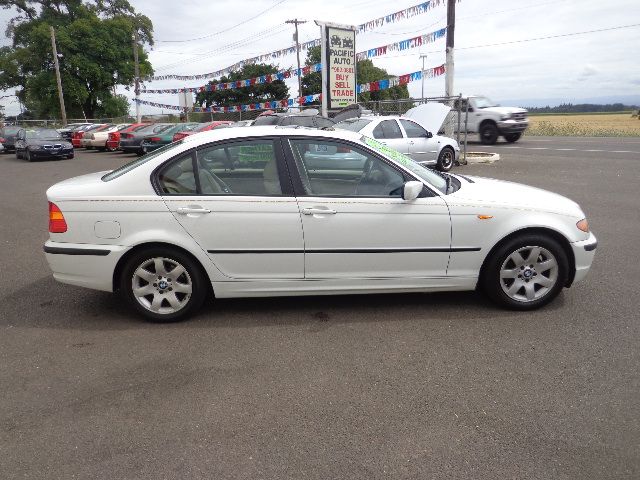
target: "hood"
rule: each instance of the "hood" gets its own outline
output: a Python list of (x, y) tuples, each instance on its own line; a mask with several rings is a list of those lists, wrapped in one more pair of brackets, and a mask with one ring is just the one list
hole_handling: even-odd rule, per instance
[(496, 106), (492, 107), (487, 107), (479, 109), (477, 111), (486, 112), (494, 112), (501, 115), (505, 115), (515, 113), (526, 113), (527, 111), (526, 109), (515, 107), (509, 107)]
[[(577, 203), (561, 195), (541, 189), (517, 183), (499, 180), (465, 175), (460, 181), (462, 186), (459, 190), (445, 197), (448, 204), (453, 205), (457, 204), (464, 205), (471, 200), (475, 204), (490, 207), (502, 207), (546, 212), (580, 218), (585, 216)], [(472, 184), (466, 179), (472, 180)]]
[(426, 130), (435, 134), (439, 131), (447, 115), (452, 108), (440, 103), (426, 103), (415, 107), (407, 111), (402, 117), (411, 119), (422, 125)]

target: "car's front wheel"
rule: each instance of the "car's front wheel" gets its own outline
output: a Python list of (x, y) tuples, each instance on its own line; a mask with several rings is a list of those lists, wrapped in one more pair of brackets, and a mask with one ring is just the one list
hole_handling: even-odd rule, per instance
[(513, 143), (517, 141), (521, 138), (522, 133), (520, 132), (516, 133), (503, 134), (505, 140), (510, 143)]
[(172, 322), (182, 320), (194, 313), (202, 305), (208, 290), (205, 277), (196, 262), (187, 255), (177, 250), (166, 248), (152, 248), (134, 254), (127, 262), (123, 269), (120, 284), (120, 289), (132, 306), (148, 320), (155, 322)]
[(441, 151), (438, 157), (436, 168), (440, 171), (446, 172), (450, 171), (453, 166), (455, 158), (455, 154), (452, 148), (448, 147), (444, 147)]
[(482, 144), (488, 145), (492, 145), (496, 143), (498, 138), (499, 133), (497, 127), (494, 123), (490, 122), (486, 122), (481, 125), (479, 133)]
[(553, 238), (537, 234), (526, 234), (517, 236), (499, 247), (487, 262), (481, 276), (481, 286), (490, 298), (497, 303), (509, 308), (519, 310), (533, 310), (549, 303), (558, 295), (567, 281), (569, 266), (567, 255), (561, 245)]

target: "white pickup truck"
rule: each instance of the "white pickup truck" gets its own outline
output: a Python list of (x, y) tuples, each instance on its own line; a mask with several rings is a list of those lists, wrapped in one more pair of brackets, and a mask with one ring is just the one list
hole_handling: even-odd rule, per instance
[(515, 107), (505, 107), (499, 106), (488, 98), (481, 96), (470, 96), (456, 101), (448, 121), (453, 122), (454, 131), (458, 132), (458, 121), (457, 117), (458, 103), (461, 102), (459, 110), (461, 114), (460, 121), (460, 128), (464, 131), (465, 113), (468, 104), (467, 133), (478, 133), (483, 144), (488, 145), (495, 144), (499, 136), (503, 136), (506, 141), (512, 143), (517, 141), (529, 125), (527, 110)]

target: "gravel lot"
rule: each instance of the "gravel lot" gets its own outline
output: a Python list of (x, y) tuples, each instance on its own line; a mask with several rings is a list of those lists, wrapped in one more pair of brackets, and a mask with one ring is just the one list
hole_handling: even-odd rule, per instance
[(490, 148), (472, 144), (472, 150), (498, 151), (503, 159), (495, 164), (459, 167), (458, 172), (524, 182), (566, 195), (581, 203), (600, 242), (595, 262), (587, 281), (575, 285), (544, 310), (524, 314), (499, 310), (475, 293), (221, 300), (207, 306), (194, 320), (165, 326), (143, 323), (113, 295), (57, 284), (50, 275), (41, 247), (47, 236), (46, 187), (60, 180), (92, 171), (112, 169), (133, 158), (128, 155), (79, 151), (73, 160), (31, 163), (0, 154), (0, 239), (3, 249), (0, 283), (0, 478), (105, 478), (317, 479), (440, 478), (640, 479), (640, 315), (638, 243), (640, 235), (640, 138), (560, 138), (526, 137), (514, 145), (500, 144)]

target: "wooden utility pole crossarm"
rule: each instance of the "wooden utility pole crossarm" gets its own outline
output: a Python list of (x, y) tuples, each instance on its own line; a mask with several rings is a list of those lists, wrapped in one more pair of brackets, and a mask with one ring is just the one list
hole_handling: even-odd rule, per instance
[(51, 39), (53, 55), (56, 77), (59, 98), (61, 113), (62, 122), (63, 126), (67, 125), (66, 111), (65, 106), (62, 87), (61, 78), (59, 67), (58, 57), (56, 44), (54, 27), (50, 26)]

